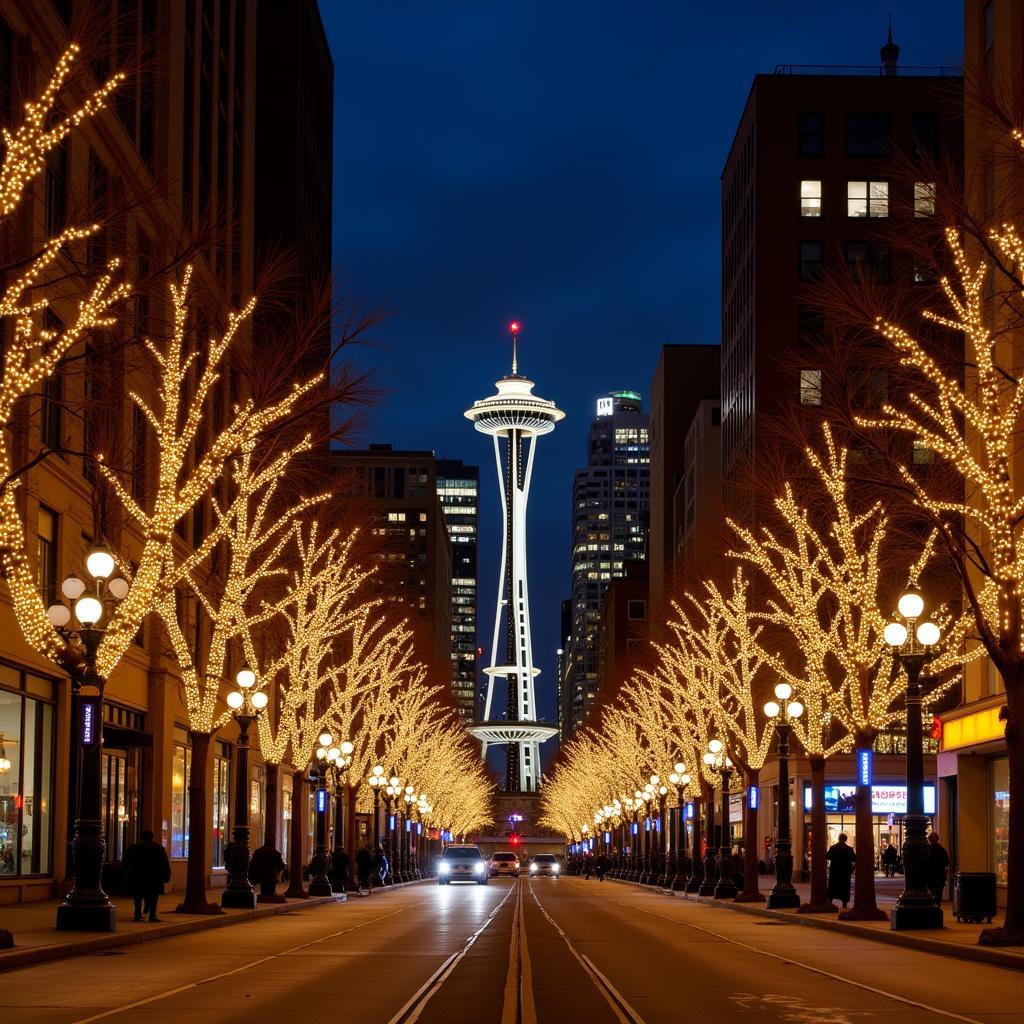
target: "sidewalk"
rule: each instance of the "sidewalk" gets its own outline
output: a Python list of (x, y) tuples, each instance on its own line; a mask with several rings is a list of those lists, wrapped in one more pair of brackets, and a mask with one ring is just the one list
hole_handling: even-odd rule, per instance
[[(727, 910), (784, 920), (793, 923), (847, 933), (863, 938), (905, 946), (943, 955), (987, 963), (1024, 971), (1024, 948), (995, 948), (976, 945), (982, 928), (1001, 926), (1003, 919), (1002, 912), (990, 924), (959, 924), (953, 916), (952, 901), (943, 902), (944, 926), (941, 930), (911, 931), (892, 931), (888, 921), (868, 922), (849, 922), (837, 920), (837, 915), (800, 914), (795, 910), (767, 910), (762, 903), (739, 903), (653, 889), (675, 899), (684, 899)], [(903, 877), (889, 879), (875, 877), (878, 907), (888, 913), (903, 889)], [(762, 892), (766, 897), (774, 881), (773, 876), (761, 876), (760, 886)], [(809, 900), (810, 888), (808, 883), (795, 883), (802, 901)]]
[[(0, 906), (0, 927), (13, 931), (15, 946), (11, 949), (0, 949), (0, 971), (91, 953), (102, 955), (106, 950), (191, 932), (223, 927), (308, 908), (346, 902), (346, 895), (292, 899), (280, 904), (261, 904), (254, 910), (227, 909), (220, 915), (177, 914), (174, 909), (182, 897), (182, 893), (171, 893), (161, 897), (158, 911), (160, 923), (133, 922), (133, 901), (126, 897), (111, 897), (117, 908), (117, 931), (111, 933), (57, 931), (55, 927), (57, 900), (38, 901)], [(209, 890), (206, 899), (219, 905), (223, 888)], [(387, 890), (422, 883), (417, 881), (388, 886)]]

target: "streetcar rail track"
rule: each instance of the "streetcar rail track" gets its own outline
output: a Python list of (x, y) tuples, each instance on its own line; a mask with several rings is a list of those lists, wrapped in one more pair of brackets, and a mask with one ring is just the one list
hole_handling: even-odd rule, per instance
[(578, 951), (570, 939), (541, 903), (531, 883), (528, 882), (531, 896), (545, 918), (559, 934), (572, 954), (580, 964), (591, 981), (609, 1005), (620, 1024), (645, 1024), (644, 1020), (586, 954)]
[(477, 940), (490, 925), (516, 889), (510, 888), (503, 899), (497, 904), (480, 927), (469, 937), (461, 949), (454, 952), (435, 971), (391, 1019), (387, 1024), (415, 1024), (430, 1001), (438, 992)]

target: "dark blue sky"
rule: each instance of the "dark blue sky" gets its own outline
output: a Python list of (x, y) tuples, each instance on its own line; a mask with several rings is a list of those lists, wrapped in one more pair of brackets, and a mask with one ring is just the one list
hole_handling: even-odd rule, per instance
[(501, 535), (490, 439), (476, 433), (461, 412), (510, 368), (509, 320), (521, 319), (520, 369), (569, 415), (539, 447), (530, 512), (531, 596), (541, 710), (555, 716), (553, 652), (558, 643), (559, 603), (570, 589), (570, 502), (573, 471), (582, 460), (596, 397), (615, 388), (636, 388), (646, 398), (661, 344), (719, 342), (719, 177), (752, 77), (779, 64), (876, 64), (890, 10), (905, 65), (959, 64), (962, 51), (962, 0), (840, 0), (708, 3), (680, 0), (629, 5), (598, 0), (455, 0), (354, 3), (320, 0), (335, 64), (334, 245), (336, 269), (342, 284), (388, 317), (374, 335), (381, 347), (360, 354), (388, 391), (360, 440), (421, 449), (479, 464), (482, 477), (480, 644), (488, 646)]

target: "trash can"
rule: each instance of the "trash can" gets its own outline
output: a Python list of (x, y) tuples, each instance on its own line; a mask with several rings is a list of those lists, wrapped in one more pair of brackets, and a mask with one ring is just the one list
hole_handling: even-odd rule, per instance
[(957, 872), (954, 893), (954, 915), (958, 922), (980, 923), (983, 918), (990, 924), (997, 911), (996, 896), (996, 875), (990, 872)]

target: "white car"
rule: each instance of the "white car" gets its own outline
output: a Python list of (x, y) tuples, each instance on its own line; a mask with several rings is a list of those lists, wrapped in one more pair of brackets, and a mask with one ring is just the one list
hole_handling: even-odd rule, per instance
[(444, 851), (438, 866), (438, 885), (446, 885), (454, 881), (474, 882), (485, 886), (488, 882), (487, 864), (478, 846), (449, 846)]
[(531, 861), (529, 869), (531, 877), (547, 876), (557, 878), (560, 872), (560, 866), (554, 854), (537, 854)]
[(489, 868), (490, 877), (505, 875), (519, 877), (520, 873), (520, 865), (517, 855), (512, 852), (496, 852), (490, 857)]

